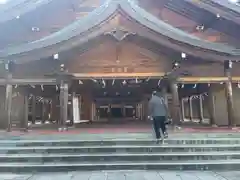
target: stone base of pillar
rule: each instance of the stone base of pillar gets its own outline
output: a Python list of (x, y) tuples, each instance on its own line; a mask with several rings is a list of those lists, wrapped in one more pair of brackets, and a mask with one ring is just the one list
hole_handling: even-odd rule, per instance
[(23, 129), (20, 131), (24, 132), (28, 132), (28, 129)]
[(63, 132), (68, 131), (68, 128), (66, 127), (61, 127), (63, 128), (58, 128), (58, 132)]
[(230, 125), (229, 127), (233, 129), (236, 129), (237, 127), (237, 125), (233, 124), (235, 125)]
[(219, 126), (215, 124), (212, 125), (213, 128), (217, 128)]

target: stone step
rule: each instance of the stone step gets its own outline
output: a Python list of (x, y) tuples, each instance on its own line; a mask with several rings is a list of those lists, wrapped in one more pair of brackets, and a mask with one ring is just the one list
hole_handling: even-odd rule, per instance
[[(28, 140), (32, 141), (39, 140), (43, 141), (48, 140), (69, 140), (67, 141), (76, 140), (100, 140), (98, 141), (104, 140), (133, 139), (144, 139), (142, 140), (148, 139), (152, 139), (155, 137), (151, 131), (149, 132), (139, 133), (130, 132), (126, 133), (115, 131), (117, 132), (107, 132), (92, 134), (93, 133), (88, 133), (87, 130), (83, 130), (83, 133), (78, 130), (73, 130), (73, 133), (71, 133), (71, 129), (68, 133), (58, 133), (54, 134), (51, 130), (48, 134), (47, 132), (38, 134), (39, 133), (32, 133), (30, 129), (29, 134), (19, 134), (17, 131), (15, 135), (14, 134), (10, 135), (5, 133), (1, 133), (0, 136), (0, 140), (16, 140), (14, 141), (21, 140)], [(209, 132), (197, 132), (189, 133), (179, 132), (175, 132), (169, 131), (169, 138), (172, 139), (200, 139), (198, 140), (205, 139), (236, 139), (240, 138), (240, 131), (236, 130), (235, 132), (211, 132), (211, 130), (207, 131)]]
[(226, 170), (240, 170), (240, 160), (230, 160), (232, 161), (226, 160), (208, 160), (198, 161), (194, 160), (192, 161), (153, 161), (155, 162), (150, 161), (128, 162), (123, 161), (98, 163), (94, 162), (83, 163), (43, 163), (45, 164), (39, 163), (0, 163), (0, 172), (24, 173), (29, 172), (33, 173), (36, 172), (62, 172), (77, 171), (98, 170), (96, 171), (103, 170)]
[(216, 152), (203, 152), (175, 153), (171, 152), (163, 153), (133, 153), (129, 154), (125, 153), (99, 154), (22, 154), (14, 155), (4, 154), (0, 155), (0, 163), (5, 163), (9, 162), (16, 163), (21, 162), (30, 163), (49, 163), (53, 162), (58, 163), (67, 163), (90, 162), (109, 162), (124, 161), (128, 162), (149, 161), (175, 161), (180, 160), (184, 161), (195, 160), (223, 160), (240, 159), (240, 152), (231, 151), (221, 152)]
[(113, 146), (79, 146), (81, 147), (73, 146), (38, 146), (30, 147), (32, 146), (22, 147), (0, 147), (0, 154), (18, 154), (39, 153), (43, 153), (47, 154), (54, 153), (56, 154), (61, 153), (80, 153), (78, 154), (85, 153), (123, 153), (152, 152), (152, 153), (157, 152), (195, 152), (218, 151), (240, 151), (240, 144), (184, 144), (186, 145), (180, 144), (156, 144), (154, 145), (135, 145)]
[[(109, 145), (107, 146), (120, 145), (152, 145), (156, 143), (156, 140), (148, 139), (150, 140), (134, 139), (124, 139), (120, 140), (70, 140), (21, 140), (15, 141), (11, 140), (9, 141), (5, 140), (1, 140), (0, 143), (0, 147), (13, 147), (18, 146), (16, 147), (35, 146), (104, 146)], [(231, 144), (240, 144), (240, 138), (225, 138), (213, 139), (209, 138), (203, 139), (189, 139), (185, 138), (187, 139), (170, 139), (164, 140), (164, 143), (169, 144), (194, 144)]]

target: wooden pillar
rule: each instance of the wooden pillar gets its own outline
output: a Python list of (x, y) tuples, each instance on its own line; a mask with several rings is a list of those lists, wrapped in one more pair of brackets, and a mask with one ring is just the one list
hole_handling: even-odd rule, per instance
[(12, 105), (12, 96), (13, 86), (11, 84), (7, 84), (6, 87), (6, 97), (5, 104), (5, 108), (7, 115), (7, 131), (10, 132), (12, 128), (12, 121), (11, 117)]
[[(71, 105), (69, 110), (70, 112), (70, 124), (73, 125), (74, 123), (74, 119), (75, 113), (73, 112), (75, 112), (74, 108), (76, 108), (78, 111), (79, 113), (79, 100), (77, 105), (74, 104), (75, 97), (76, 98), (78, 98), (78, 96), (77, 96), (75, 91), (72, 92), (71, 101)], [(78, 107), (75, 107), (76, 106)]]
[(82, 94), (81, 94), (78, 99), (79, 105), (79, 119), (81, 122), (82, 118)]
[(7, 116), (7, 131), (11, 131), (12, 127), (12, 121), (11, 117), (12, 113), (11, 114), (12, 110), (12, 101), (13, 87), (11, 83), (12, 79), (12, 75), (14, 67), (14, 62), (12, 61), (10, 61), (5, 64), (5, 69), (7, 73), (6, 82), (7, 82), (6, 87), (6, 94), (5, 105), (5, 109)]
[(41, 120), (42, 124), (44, 124), (46, 120), (45, 111), (46, 113), (46, 109), (45, 105), (46, 107), (44, 100), (44, 98), (42, 102), (41, 101), (42, 111), (42, 116)]
[(121, 104), (122, 108), (122, 113), (124, 118), (126, 118), (126, 109), (124, 104), (123, 103)]
[(83, 104), (81, 104), (81, 108), (83, 112), (83, 117), (80, 117), (84, 120), (90, 120), (88, 121), (92, 122), (91, 116), (92, 110), (91, 111), (92, 107), (92, 96), (91, 92), (84, 91), (84, 93), (83, 91), (81, 95), (83, 102)]
[(204, 122), (203, 121), (203, 117), (204, 119), (203, 114), (203, 97), (204, 96), (200, 95), (198, 103), (198, 117), (199, 115), (200, 123)]
[(148, 94), (144, 94), (143, 99), (143, 109), (144, 113), (143, 111), (144, 115), (143, 114), (144, 118), (143, 116), (144, 120), (150, 120), (146, 117), (148, 117), (148, 107), (149, 95)]
[(190, 96), (189, 99), (189, 117), (192, 122), (193, 119), (193, 111), (192, 100), (192, 96)]
[(29, 100), (28, 95), (25, 95), (24, 98), (24, 116), (23, 129), (24, 131), (28, 131), (28, 119), (29, 105)]
[(165, 87), (163, 87), (161, 92), (162, 92), (166, 106), (168, 107), (168, 97), (167, 88)]
[(66, 123), (68, 116), (67, 117), (68, 107), (68, 83), (67, 83), (63, 81), (61, 81), (60, 90), (60, 128), (66, 128)]
[(32, 111), (31, 109), (32, 113), (32, 123), (35, 124), (36, 120), (36, 97), (34, 94), (32, 97), (32, 109), (31, 107)]
[(224, 64), (224, 73), (227, 78), (227, 81), (225, 83), (225, 92), (227, 104), (228, 120), (228, 124), (231, 128), (232, 127), (236, 126), (235, 117), (233, 101), (233, 97), (232, 82), (231, 70), (232, 66), (232, 62), (230, 61), (225, 61)]
[(178, 87), (177, 83), (175, 81), (171, 81), (173, 82), (170, 82), (170, 87), (172, 95), (173, 111), (172, 117), (173, 121), (173, 125), (177, 126), (180, 125), (181, 116), (180, 113), (180, 104), (179, 100)]
[(215, 98), (213, 92), (213, 86), (212, 84), (210, 88), (209, 86), (209, 89), (207, 99), (208, 109), (210, 121), (210, 125), (212, 126), (216, 126), (216, 118), (215, 103)]
[(182, 121), (184, 121), (185, 115), (185, 108), (184, 110), (185, 106), (184, 102), (185, 104), (184, 100), (186, 99), (182, 98), (181, 101), (181, 109)]

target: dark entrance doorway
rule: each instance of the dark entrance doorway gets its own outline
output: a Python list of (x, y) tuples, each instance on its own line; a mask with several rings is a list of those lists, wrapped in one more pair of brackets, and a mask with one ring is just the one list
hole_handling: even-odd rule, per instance
[(125, 108), (125, 117), (130, 118), (135, 118), (136, 116), (136, 110), (134, 106), (135, 105), (127, 105), (123, 108)]
[(123, 118), (124, 117), (123, 113), (123, 109), (119, 107), (112, 107), (111, 110), (111, 117), (114, 118)]
[(98, 118), (103, 119), (101, 118), (105, 119), (109, 117), (109, 107), (107, 106), (101, 106), (95, 110), (97, 110), (96, 114), (97, 113)]

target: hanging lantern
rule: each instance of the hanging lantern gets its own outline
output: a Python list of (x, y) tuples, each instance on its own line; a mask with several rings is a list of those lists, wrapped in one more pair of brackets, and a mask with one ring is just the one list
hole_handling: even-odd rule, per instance
[(173, 63), (173, 65), (172, 69), (175, 69), (179, 67), (180, 65), (177, 61)]
[(181, 58), (184, 59), (186, 58), (186, 53), (181, 52), (183, 53), (181, 53)]
[(54, 60), (58, 60), (59, 58), (59, 54), (54, 54), (53, 56)]

